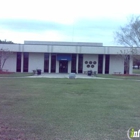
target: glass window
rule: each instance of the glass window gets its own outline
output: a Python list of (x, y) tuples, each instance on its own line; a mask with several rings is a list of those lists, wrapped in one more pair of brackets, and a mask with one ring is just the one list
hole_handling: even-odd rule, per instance
[(71, 69), (71, 72), (76, 73), (76, 54), (72, 54)]
[(54, 73), (56, 72), (56, 54), (51, 54), (51, 72)]
[(16, 72), (21, 72), (21, 52), (17, 52), (17, 56), (16, 67)]
[(25, 52), (23, 54), (23, 72), (28, 72), (28, 68), (29, 58), (29, 53)]
[(48, 72), (49, 70), (49, 55), (50, 54), (46, 53), (44, 55), (44, 72)]
[(78, 73), (82, 73), (83, 71), (83, 54), (79, 54), (79, 58), (78, 69)]
[(102, 74), (103, 66), (103, 54), (99, 54), (98, 57), (98, 73)]

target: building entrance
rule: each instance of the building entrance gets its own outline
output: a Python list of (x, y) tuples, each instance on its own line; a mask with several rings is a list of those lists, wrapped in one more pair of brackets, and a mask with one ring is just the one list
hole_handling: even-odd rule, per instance
[(68, 61), (64, 60), (60, 60), (62, 61), (59, 61), (59, 73), (68, 73)]

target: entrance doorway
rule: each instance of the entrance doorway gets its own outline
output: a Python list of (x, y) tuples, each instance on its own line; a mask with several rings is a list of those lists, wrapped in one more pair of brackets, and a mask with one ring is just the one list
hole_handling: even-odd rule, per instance
[(59, 73), (68, 73), (68, 61), (64, 60), (60, 60), (62, 61), (59, 61)]

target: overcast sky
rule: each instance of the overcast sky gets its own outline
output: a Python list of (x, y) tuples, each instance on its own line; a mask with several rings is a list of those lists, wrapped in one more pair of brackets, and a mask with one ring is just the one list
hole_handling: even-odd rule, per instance
[(139, 6), (140, 0), (0, 0), (1, 7), (0, 10), (0, 39), (5, 40), (12, 41), (16, 43), (24, 43), (24, 40), (52, 41), (64, 41), (87, 42), (100, 42), (106, 45), (116, 45), (114, 41), (113, 34), (118, 28), (126, 23), (128, 17), (132, 15), (132, 14), (136, 15), (140, 15), (140, 10)]

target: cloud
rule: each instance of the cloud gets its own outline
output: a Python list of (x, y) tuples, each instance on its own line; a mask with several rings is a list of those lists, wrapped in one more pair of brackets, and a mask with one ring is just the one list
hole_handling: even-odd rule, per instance
[(0, 26), (5, 29), (21, 32), (42, 32), (48, 30), (48, 31), (53, 30), (62, 30), (62, 28), (65, 28), (65, 25), (59, 23), (48, 21), (43, 21), (33, 20), (29, 20), (21, 19), (23, 20), (17, 19), (8, 19), (2, 20), (1, 18), (0, 22)]
[(39, 36), (43, 35), (43, 34), (49, 38), (49, 40), (60, 39), (60, 38), (63, 39), (59, 41), (84, 41), (89, 42), (87, 41), (94, 42), (111, 42), (113, 39), (113, 33), (119, 26), (123, 24), (123, 21), (117, 20), (119, 19), (101, 18), (92, 19), (86, 18), (82, 18), (73, 22), (73, 24), (65, 24), (49, 21), (33, 20), (29, 20), (21, 19), (23, 20), (15, 19), (6, 19), (0, 20), (0, 28), (4, 30), (18, 33), (26, 35), (24, 36), (26, 37), (22, 39), (24, 40), (27, 36), (28, 36), (29, 40), (31, 38), (29, 35), (30, 35), (36, 39), (39, 38), (38, 40), (40, 40)]

